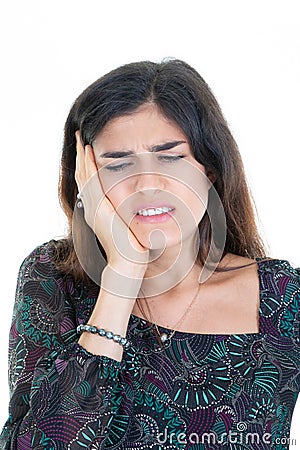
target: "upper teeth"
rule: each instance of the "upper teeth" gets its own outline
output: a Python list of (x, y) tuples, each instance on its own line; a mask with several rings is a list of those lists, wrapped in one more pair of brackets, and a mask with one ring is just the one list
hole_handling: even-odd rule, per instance
[(164, 213), (171, 211), (172, 211), (172, 208), (166, 207), (162, 207), (160, 208), (155, 208), (143, 209), (138, 211), (138, 214), (144, 216), (149, 216), (156, 215)]

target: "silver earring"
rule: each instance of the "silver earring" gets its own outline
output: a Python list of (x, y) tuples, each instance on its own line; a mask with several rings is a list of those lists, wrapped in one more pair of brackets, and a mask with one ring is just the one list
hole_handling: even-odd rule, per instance
[(77, 197), (78, 200), (76, 204), (79, 209), (83, 208), (83, 203), (81, 198), (81, 194), (79, 193), (78, 192)]

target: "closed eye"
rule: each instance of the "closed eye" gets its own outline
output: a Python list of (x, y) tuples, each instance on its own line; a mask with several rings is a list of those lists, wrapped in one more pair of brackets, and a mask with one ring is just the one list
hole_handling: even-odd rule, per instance
[(185, 157), (184, 155), (159, 155), (158, 158), (160, 161), (171, 162), (179, 160)]
[(106, 165), (105, 168), (106, 169), (110, 171), (114, 171), (115, 172), (124, 170), (127, 166), (128, 167), (132, 165), (132, 163), (120, 163), (122, 164), (112, 165)]
[[(158, 160), (163, 162), (170, 163), (177, 161), (185, 157), (185, 155), (158, 155)], [(133, 163), (124, 163), (126, 162), (118, 164), (112, 165), (106, 165), (105, 168), (110, 171), (116, 172), (124, 170), (129, 167), (133, 165)]]

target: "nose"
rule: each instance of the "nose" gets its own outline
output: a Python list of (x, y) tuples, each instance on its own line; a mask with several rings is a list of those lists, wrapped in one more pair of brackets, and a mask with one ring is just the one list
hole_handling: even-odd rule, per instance
[(135, 185), (136, 192), (142, 191), (146, 191), (150, 190), (153, 195), (156, 191), (160, 191), (165, 189), (166, 187), (166, 180), (164, 176), (164, 175), (158, 173), (147, 171), (149, 172), (145, 172), (137, 174), (135, 178), (136, 178)]
[(155, 190), (160, 191), (165, 189), (167, 183), (166, 176), (162, 173), (160, 173), (155, 163), (151, 157), (153, 155), (144, 155), (144, 158), (141, 158), (139, 165), (139, 169), (135, 176), (135, 187), (136, 191), (142, 191), (151, 190), (153, 194)]

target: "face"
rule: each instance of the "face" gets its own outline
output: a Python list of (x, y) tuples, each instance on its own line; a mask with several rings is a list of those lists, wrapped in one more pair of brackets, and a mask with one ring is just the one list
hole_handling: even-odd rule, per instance
[(198, 225), (206, 210), (210, 182), (206, 176), (204, 166), (197, 162), (192, 154), (187, 138), (179, 127), (164, 117), (154, 105), (148, 104), (142, 106), (131, 115), (119, 117), (110, 121), (98, 135), (93, 143), (94, 154), (102, 186), (104, 191), (116, 210), (143, 246), (154, 250), (182, 245), (186, 241), (198, 233)]

